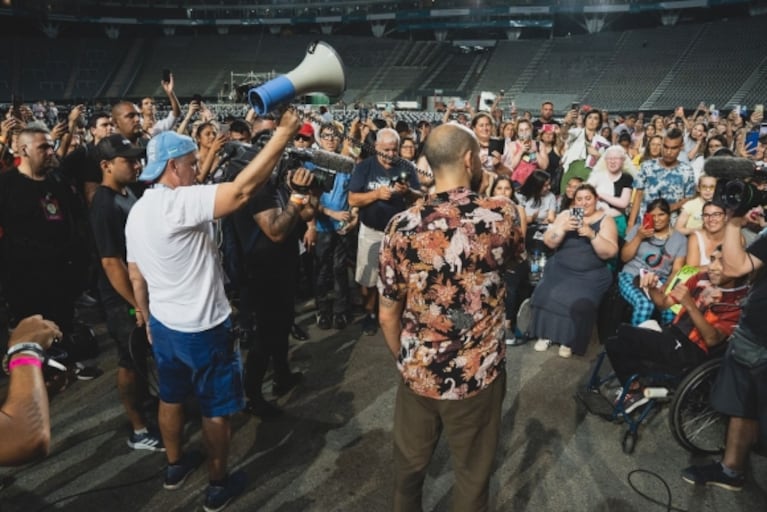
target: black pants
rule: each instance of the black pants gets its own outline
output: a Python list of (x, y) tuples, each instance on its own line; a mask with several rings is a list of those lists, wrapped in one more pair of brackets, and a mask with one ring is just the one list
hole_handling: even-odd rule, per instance
[(281, 262), (273, 258), (253, 258), (248, 264), (248, 284), (247, 289), (256, 324), (256, 333), (253, 346), (248, 354), (245, 366), (245, 388), (247, 396), (252, 400), (262, 398), (262, 383), (270, 363), (272, 364), (276, 381), (287, 377), (290, 373), (288, 358), (290, 329), (294, 318), (294, 305), (296, 289), (296, 262), (293, 257)]
[(348, 312), (349, 302), (349, 287), (348, 270), (350, 237), (333, 232), (318, 232), (315, 250), (315, 290), (317, 306), (320, 314), (342, 314)]
[(616, 336), (608, 339), (605, 348), (614, 371), (621, 384), (625, 384), (633, 374), (646, 373), (649, 368), (655, 368), (659, 367), (664, 371), (675, 374), (681, 374), (685, 370), (701, 364), (708, 356), (705, 352), (673, 326), (665, 327), (659, 332), (626, 324), (620, 324)]

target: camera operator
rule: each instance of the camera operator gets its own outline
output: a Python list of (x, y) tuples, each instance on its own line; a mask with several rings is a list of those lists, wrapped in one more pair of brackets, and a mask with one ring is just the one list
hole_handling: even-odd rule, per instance
[(746, 462), (749, 453), (756, 444), (767, 445), (767, 409), (764, 405), (767, 398), (767, 318), (764, 313), (767, 302), (767, 277), (762, 269), (767, 258), (767, 237), (761, 236), (745, 249), (740, 245), (741, 229), (747, 220), (738, 207), (734, 213), (729, 211), (722, 251), (723, 274), (735, 277), (751, 275), (754, 279), (751, 290), (746, 299), (740, 321), (729, 341), (729, 345), (711, 395), (712, 405), (716, 410), (730, 417), (724, 456), (721, 462), (689, 467), (682, 472), (683, 479), (692, 484), (716, 486), (730, 490), (739, 490), (744, 486)]
[[(265, 420), (281, 415), (283, 411), (263, 397), (262, 383), (271, 361), (273, 369), (273, 395), (278, 396), (286, 394), (301, 380), (302, 374), (291, 372), (288, 360), (289, 336), (293, 323), (299, 253), (300, 224), (311, 219), (314, 213), (313, 201), (308, 193), (313, 177), (307, 169), (300, 167), (283, 172), (281, 168), (270, 181), (256, 192), (245, 208), (236, 213), (234, 219), (242, 253), (241, 258), (247, 282), (248, 301), (255, 317), (256, 329), (253, 346), (249, 351), (245, 366), (245, 391), (249, 401), (246, 411)], [(289, 165), (285, 159), (277, 165)]]

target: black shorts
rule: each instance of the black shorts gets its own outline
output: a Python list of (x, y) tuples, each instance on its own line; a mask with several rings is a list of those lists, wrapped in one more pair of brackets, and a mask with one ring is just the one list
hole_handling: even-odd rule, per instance
[[(136, 324), (135, 318), (131, 316), (127, 305), (114, 305), (105, 307), (108, 332), (115, 341), (118, 349), (118, 367), (125, 368), (131, 370), (136, 370), (136, 364), (130, 350), (130, 342), (131, 334)], [(137, 354), (142, 361), (146, 361), (146, 357), (149, 352), (149, 346), (144, 347), (143, 354)]]
[(759, 422), (760, 446), (767, 446), (767, 347), (750, 341), (736, 330), (729, 342), (725, 356), (711, 395), (712, 406), (718, 411), (726, 415), (756, 420)]

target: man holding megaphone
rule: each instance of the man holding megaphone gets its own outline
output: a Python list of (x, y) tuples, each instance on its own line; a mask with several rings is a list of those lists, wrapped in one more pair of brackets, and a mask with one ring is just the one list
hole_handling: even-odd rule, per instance
[(164, 476), (164, 488), (178, 489), (202, 461), (200, 452), (182, 450), (184, 419), (183, 402), (189, 394), (195, 393), (203, 416), (202, 427), (208, 458), (209, 485), (205, 495), (205, 510), (219, 510), (244, 490), (246, 477), (241, 471), (228, 475), (227, 462), (231, 433), (230, 416), (245, 407), (240, 352), (231, 335), (231, 308), (224, 290), (223, 275), (214, 234), (213, 221), (239, 210), (270, 177), (285, 148), (293, 139), (300, 125), (296, 112), (291, 108), (283, 113), (272, 138), (231, 182), (195, 186), (199, 163), (196, 145), (190, 137), (172, 132), (164, 132), (151, 139), (147, 147), (147, 163), (139, 179), (154, 183), (134, 205), (126, 222), (127, 263), (138, 310), (147, 318), (147, 334), (153, 348), (160, 384), (159, 424), (168, 462)]

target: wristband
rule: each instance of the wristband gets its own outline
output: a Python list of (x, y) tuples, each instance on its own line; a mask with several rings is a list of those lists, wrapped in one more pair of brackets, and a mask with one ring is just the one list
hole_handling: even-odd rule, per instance
[(8, 366), (8, 372), (19, 366), (34, 366), (41, 369), (42, 367), (42, 363), (40, 359), (34, 356), (28, 357), (19, 357), (10, 362)]
[(307, 204), (308, 200), (307, 196), (303, 194), (293, 193), (292, 193), (290, 197), (290, 202), (298, 206), (302, 206), (306, 204)]

